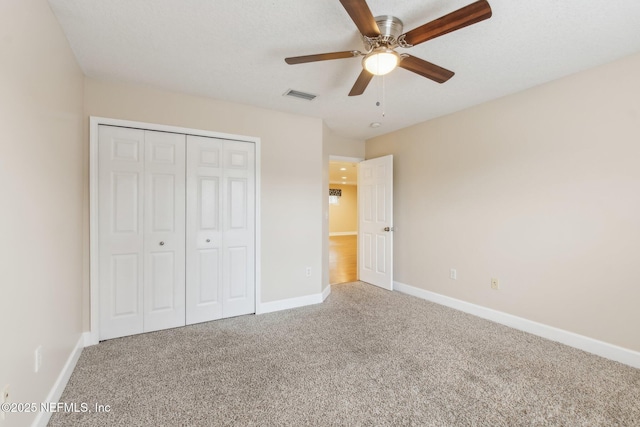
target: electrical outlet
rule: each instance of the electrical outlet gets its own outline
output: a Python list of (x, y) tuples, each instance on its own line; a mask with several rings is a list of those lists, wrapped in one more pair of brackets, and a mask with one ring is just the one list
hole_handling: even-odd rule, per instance
[(451, 268), (450, 271), (450, 279), (455, 280), (457, 280), (457, 270), (453, 268)]
[(500, 289), (500, 284), (498, 279), (496, 278), (492, 278), (491, 281), (491, 287), (493, 290), (497, 290)]
[(36, 349), (34, 353), (34, 373), (38, 373), (41, 367), (42, 363), (42, 347), (41, 345), (36, 348)]
[(306, 267), (305, 271), (306, 277), (310, 277), (311, 275), (311, 267)]
[[(3, 389), (1, 394), (0, 397), (0, 404), (8, 403), (9, 401), (9, 384), (7, 384)], [(5, 418), (5, 412), (1, 410), (0, 411), (0, 420), (4, 420)]]

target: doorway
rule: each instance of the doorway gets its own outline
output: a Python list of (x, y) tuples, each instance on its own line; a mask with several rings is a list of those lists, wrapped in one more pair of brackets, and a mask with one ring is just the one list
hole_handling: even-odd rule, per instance
[(333, 284), (358, 281), (358, 247), (357, 243), (358, 227), (358, 199), (357, 184), (358, 162), (332, 160), (329, 164), (329, 283)]
[[(325, 224), (328, 236), (324, 248), (327, 259), (325, 274), (329, 285), (339, 283), (343, 280), (356, 280), (363, 281), (388, 290), (393, 290), (393, 155), (364, 160), (329, 156), (328, 178), (331, 204), (326, 201)], [(351, 249), (351, 256), (341, 256), (340, 251), (345, 245), (331, 244), (331, 240), (336, 241), (335, 237), (354, 234), (353, 230), (343, 231), (335, 228), (331, 231), (331, 206), (336, 204), (336, 197), (339, 205), (343, 193), (337, 185), (346, 185), (349, 176), (343, 173), (350, 170), (347, 166), (336, 167), (335, 162), (347, 162), (355, 172), (356, 208), (356, 249)], [(342, 265), (355, 269), (356, 273), (346, 279), (340, 278), (335, 274)], [(331, 177), (331, 164), (336, 174)], [(348, 262), (355, 254), (355, 261)], [(322, 295), (330, 293), (324, 289)], [(332, 267), (334, 271), (333, 279), (331, 273)]]

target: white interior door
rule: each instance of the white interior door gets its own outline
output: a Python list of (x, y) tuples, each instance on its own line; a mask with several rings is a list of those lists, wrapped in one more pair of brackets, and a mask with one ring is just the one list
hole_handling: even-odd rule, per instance
[(255, 148), (253, 143), (234, 141), (225, 141), (223, 153), (222, 217), (223, 235), (223, 304), (223, 317), (229, 317), (253, 313), (255, 312)]
[(187, 324), (246, 314), (255, 313), (255, 156), (253, 143), (231, 141), (205, 137), (188, 136), (187, 143)]
[(98, 222), (99, 236), (99, 336), (100, 340), (129, 335), (143, 332), (143, 314), (144, 232), (143, 228), (144, 162), (145, 157), (144, 140), (144, 131), (140, 130), (107, 126), (99, 126)]
[(221, 222), (222, 200), (222, 180), (223, 142), (217, 139), (189, 135), (187, 139), (187, 233), (186, 245), (187, 255), (186, 323), (190, 324), (218, 319), (222, 317), (222, 232)]
[(358, 251), (359, 261), (358, 265), (359, 279), (369, 283), (389, 290), (393, 289), (393, 165), (393, 156), (389, 155), (359, 163), (358, 178), (358, 208), (359, 214)]
[(186, 136), (182, 134), (149, 131), (145, 131), (145, 169), (144, 254), (145, 258), (144, 279), (144, 332), (159, 330), (185, 325), (185, 144)]

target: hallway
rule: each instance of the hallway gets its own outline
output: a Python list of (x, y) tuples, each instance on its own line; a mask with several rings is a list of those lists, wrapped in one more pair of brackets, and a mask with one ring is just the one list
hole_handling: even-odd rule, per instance
[(348, 235), (346, 236), (329, 236), (329, 267), (330, 271), (329, 278), (330, 284), (334, 284), (357, 281), (357, 235)]

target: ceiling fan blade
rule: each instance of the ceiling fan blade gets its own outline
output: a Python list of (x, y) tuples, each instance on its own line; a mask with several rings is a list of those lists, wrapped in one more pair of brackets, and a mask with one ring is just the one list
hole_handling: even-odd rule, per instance
[(467, 6), (450, 13), (442, 17), (414, 29), (404, 34), (404, 41), (411, 45), (415, 45), (465, 27), (489, 18), (493, 15), (489, 3), (485, 0), (479, 0)]
[(351, 90), (348, 96), (355, 96), (363, 94), (371, 80), (374, 76), (370, 73), (364, 69), (363, 69)]
[(362, 54), (358, 51), (343, 51), (341, 52), (335, 52), (294, 57), (285, 58), (285, 62), (290, 65), (304, 63), (320, 61), (328, 60), (349, 58), (359, 56)]
[(362, 35), (369, 37), (375, 37), (380, 35), (380, 30), (365, 0), (339, 0), (348, 13)]
[(439, 83), (443, 83), (450, 79), (455, 73), (419, 58), (407, 54), (400, 62), (398, 66)]

